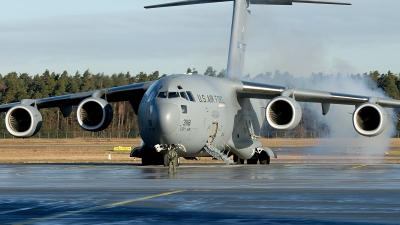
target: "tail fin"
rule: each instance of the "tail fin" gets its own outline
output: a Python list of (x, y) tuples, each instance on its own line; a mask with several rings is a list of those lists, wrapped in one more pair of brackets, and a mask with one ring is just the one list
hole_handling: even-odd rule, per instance
[(144, 8), (148, 9), (153, 8), (157, 8), (177, 6), (201, 4), (212, 3), (226, 2), (233, 1), (234, 3), (233, 15), (231, 31), (231, 36), (229, 50), (227, 70), (227, 77), (232, 78), (238, 78), (240, 79), (243, 75), (243, 71), (245, 52), (247, 44), (247, 40), (248, 26), (250, 15), (250, 11), (246, 9), (248, 8), (250, 4), (283, 5), (291, 5), (294, 3), (307, 3), (326, 4), (347, 5), (351, 5), (351, 3), (346, 3), (329, 1), (309, 0), (187, 0), (185, 1), (181, 1), (162, 4), (146, 6)]

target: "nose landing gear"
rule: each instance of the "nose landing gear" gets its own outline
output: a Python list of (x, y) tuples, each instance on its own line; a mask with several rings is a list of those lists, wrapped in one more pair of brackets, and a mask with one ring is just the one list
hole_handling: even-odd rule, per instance
[(177, 173), (177, 168), (176, 170), (178, 159), (178, 155), (175, 149), (171, 149), (167, 152), (169, 153), (164, 155), (166, 156), (163, 157), (167, 156), (169, 168), (168, 171), (168, 173), (173, 174)]
[(177, 145), (171, 144), (172, 145), (162, 144), (164, 145), (157, 144), (155, 147), (156, 151), (159, 152), (163, 151), (164, 153), (164, 166), (169, 166), (168, 173), (173, 174), (177, 173), (177, 171), (176, 167), (180, 166), (179, 165), (179, 156), (177, 152), (179, 150), (185, 151), (186, 153), (186, 150), (184, 146), (180, 144), (175, 144)]

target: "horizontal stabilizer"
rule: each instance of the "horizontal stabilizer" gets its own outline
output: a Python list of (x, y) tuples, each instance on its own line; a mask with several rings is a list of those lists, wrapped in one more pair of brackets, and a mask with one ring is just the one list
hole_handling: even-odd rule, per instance
[(250, 3), (253, 4), (260, 4), (279, 5), (292, 5), (292, 3), (305, 3), (324, 4), (329, 4), (346, 5), (351, 5), (351, 3), (335, 2), (331, 1), (327, 1), (309, 0), (269, 0), (250, 0)]
[[(250, 0), (250, 4), (258, 4), (279, 5), (292, 5), (292, 3), (306, 3), (325, 4), (330, 4), (347, 5), (351, 5), (351, 3), (336, 2), (330, 1), (307, 0), (306, 0)], [(144, 8), (148, 9), (153, 8), (169, 7), (176, 6), (192, 5), (197, 4), (215, 3), (224, 2), (235, 1), (233, 0), (187, 0), (185, 1), (181, 1), (162, 4), (146, 6)]]
[(190, 5), (199, 4), (214, 3), (223, 2), (234, 1), (232, 0), (189, 0), (185, 1), (181, 1), (168, 3), (155, 5), (147, 6), (143, 7), (147, 9), (152, 8), (157, 8), (166, 7), (177, 6)]

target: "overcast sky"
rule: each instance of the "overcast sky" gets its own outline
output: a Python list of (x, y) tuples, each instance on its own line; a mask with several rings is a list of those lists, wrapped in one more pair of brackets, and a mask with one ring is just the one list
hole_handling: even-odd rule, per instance
[[(22, 0), (15, 1), (2, 0), (2, 6), (0, 10), (0, 73), (4, 75), (12, 71), (20, 73), (26, 72), (32, 75), (41, 74), (47, 69), (59, 73), (66, 70), (71, 74), (88, 69), (94, 73), (102, 72), (109, 74), (129, 71), (133, 74), (157, 71), (168, 74), (185, 72), (188, 67), (195, 67), (203, 74), (207, 66), (212, 66), (219, 71), (226, 67), (233, 4), (231, 2), (146, 10), (142, 6), (169, 2), (169, 0)], [(249, 34), (249, 43), (246, 51), (245, 72), (253, 75), (276, 70), (287, 71), (297, 76), (307, 76), (313, 72), (338, 73), (361, 73), (378, 70), (382, 73), (391, 70), (396, 73), (400, 72), (400, 0), (348, 0), (353, 6), (298, 4), (291, 6), (275, 6), (253, 5), (249, 8), (252, 12)]]

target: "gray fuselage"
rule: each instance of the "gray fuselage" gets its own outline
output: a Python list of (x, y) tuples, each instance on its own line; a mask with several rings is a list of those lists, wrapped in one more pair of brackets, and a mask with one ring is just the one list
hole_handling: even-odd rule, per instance
[[(158, 144), (181, 144), (186, 148), (186, 152), (179, 152), (180, 155), (186, 157), (208, 155), (203, 149), (204, 145), (209, 141), (216, 145), (220, 145), (233, 150), (253, 146), (252, 136), (259, 133), (262, 118), (256, 114), (248, 98), (243, 99), (237, 98), (236, 89), (237, 86), (242, 86), (241, 82), (223, 78), (212, 77), (203, 75), (172, 75), (161, 79), (152, 84), (143, 97), (139, 107), (138, 116), (138, 120), (141, 136), (145, 144), (152, 147)], [(209, 136), (213, 136), (212, 141)]]

